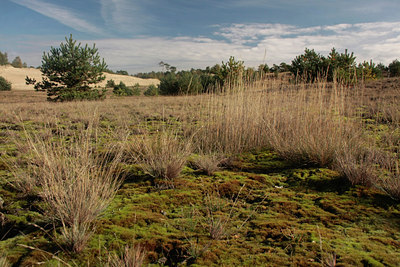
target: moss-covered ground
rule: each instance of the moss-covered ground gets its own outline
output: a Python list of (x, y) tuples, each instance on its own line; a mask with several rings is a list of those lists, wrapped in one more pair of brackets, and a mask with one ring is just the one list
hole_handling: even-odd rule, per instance
[(148, 251), (145, 262), (152, 266), (204, 265), (225, 266), (259, 266), (266, 265), (283, 266), (288, 265), (311, 266), (327, 265), (334, 262), (339, 266), (398, 266), (400, 258), (400, 204), (377, 191), (359, 186), (352, 186), (336, 172), (328, 169), (309, 167), (298, 168), (278, 158), (274, 153), (267, 151), (257, 151), (237, 156), (228, 166), (210, 176), (189, 167), (185, 168), (181, 176), (174, 181), (175, 189), (160, 190), (152, 178), (144, 175), (136, 165), (125, 165), (127, 177), (117, 195), (101, 218), (96, 222), (95, 233), (86, 249), (78, 255), (69, 254), (54, 236), (58, 230), (40, 214), (40, 200), (22, 195), (14, 190), (7, 181), (8, 172), (2, 168), (0, 191), (4, 203), (1, 208), (1, 233), (0, 250), (6, 252), (9, 262), (24, 266), (40, 262), (50, 266), (56, 263), (54, 255), (73, 265), (100, 265), (111, 251), (120, 251), (126, 244), (139, 243)]

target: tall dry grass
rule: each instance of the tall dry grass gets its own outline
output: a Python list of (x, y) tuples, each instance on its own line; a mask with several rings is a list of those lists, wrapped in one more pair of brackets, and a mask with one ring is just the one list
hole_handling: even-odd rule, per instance
[(202, 110), (199, 117), (203, 119), (199, 129), (193, 129), (198, 131), (195, 140), (196, 146), (202, 151), (222, 152), (226, 154), (237, 153), (258, 148), (267, 148), (275, 151), (284, 158), (299, 163), (309, 163), (324, 166), (331, 166), (338, 151), (357, 144), (360, 133), (360, 127), (355, 121), (350, 122), (344, 119), (343, 115), (346, 105), (342, 95), (336, 91), (326, 89), (324, 84), (316, 84), (309, 87), (280, 89), (281, 88), (248, 88), (237, 93), (222, 96), (218, 95), (203, 96), (204, 105), (206, 109)]
[(92, 233), (93, 222), (109, 204), (121, 184), (119, 164), (121, 160), (121, 154), (113, 152), (113, 147), (108, 147), (106, 153), (97, 153), (96, 148), (99, 144), (99, 139), (96, 131), (90, 124), (88, 128), (74, 134), (64, 134), (62, 129), (58, 129), (57, 135), (50, 137), (29, 132), (25, 130), (25, 136), (31, 158), (28, 163), (25, 175), (16, 177), (18, 183), (32, 184), (31, 187), (37, 188), (39, 195), (46, 204), (43, 212), (56, 223), (62, 225), (61, 233), (67, 246), (74, 252), (79, 252), (84, 248)]
[(395, 198), (399, 198), (398, 151), (398, 137), (390, 135), (386, 137), (388, 146), (395, 149), (394, 155), (389, 153), (376, 142), (376, 137), (367, 135), (368, 127), (365, 120), (365, 113), (360, 113), (360, 109), (364, 109), (372, 104), (377, 103), (371, 115), (377, 124), (383, 121), (391, 123), (388, 127), (397, 128), (399, 112), (399, 98), (380, 96), (380, 92), (375, 92), (374, 97), (362, 87), (347, 88), (339, 83), (329, 84), (321, 80), (313, 84), (306, 84), (288, 85), (284, 87), (269, 83), (257, 83), (223, 95), (211, 94), (200, 97), (202, 109), (198, 112), (199, 123), (193, 127), (192, 133), (197, 131), (194, 143), (199, 153), (206, 151), (213, 153), (233, 154), (260, 148), (270, 149), (278, 153), (282, 158), (300, 165), (313, 165), (332, 168), (337, 170), (345, 176), (354, 184), (361, 184), (369, 186), (375, 186)]
[[(392, 173), (384, 179), (386, 184), (396, 188), (396, 170), (392, 153), (398, 156), (399, 139), (396, 133), (399, 123), (400, 113), (397, 89), (382, 91), (369, 89), (361, 85), (351, 88), (338, 83), (328, 84), (322, 78), (313, 84), (294, 84), (282, 79), (268, 76), (256, 81), (243, 81), (228, 85), (217, 92), (196, 96), (162, 97), (151, 98), (139, 97), (106, 100), (100, 104), (87, 102), (54, 104), (42, 103), (34, 107), (24, 104), (0, 106), (3, 121), (8, 124), (13, 120), (10, 114), (17, 113), (24, 117), (25, 121), (41, 122), (53, 117), (79, 122), (85, 125), (91, 119), (86, 115), (96, 108), (101, 116), (93, 127), (97, 129), (102, 127), (100, 122), (105, 120), (113, 131), (120, 129), (126, 130), (136, 137), (131, 146), (131, 157), (139, 160), (150, 175), (171, 180), (178, 175), (186, 161), (187, 155), (193, 151), (206, 159), (216, 155), (228, 155), (261, 148), (275, 151), (283, 158), (301, 165), (307, 164), (334, 168), (354, 182), (383, 188), (381, 179), (382, 173)], [(384, 123), (389, 126), (389, 131), (381, 138), (391, 150), (384, 148), (366, 134), (367, 127), (365, 119), (373, 118), (377, 124)], [(389, 156), (378, 157), (372, 154), (388, 154)], [(208, 162), (203, 162), (210, 166), (204, 168), (217, 168)], [(148, 122), (153, 120), (156, 125), (150, 126)]]
[(188, 159), (188, 158), (192, 151), (192, 144), (190, 139), (182, 140), (181, 139), (176, 131), (171, 131), (165, 130), (165, 132), (161, 132), (153, 135), (146, 135), (138, 136), (129, 144), (128, 149), (130, 155), (134, 158), (137, 163), (141, 164), (144, 171), (148, 174), (155, 178), (161, 178), (167, 183), (168, 187), (174, 188), (173, 180), (179, 176)]

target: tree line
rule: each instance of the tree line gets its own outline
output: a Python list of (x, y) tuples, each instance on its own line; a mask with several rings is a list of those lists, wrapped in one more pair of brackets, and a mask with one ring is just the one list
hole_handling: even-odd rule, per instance
[[(353, 84), (360, 80), (376, 79), (385, 76), (400, 76), (400, 62), (396, 59), (387, 67), (382, 64), (376, 64), (371, 61), (365, 61), (357, 65), (355, 55), (347, 51), (340, 53), (333, 47), (328, 56), (324, 56), (311, 49), (306, 48), (303, 54), (292, 60), (291, 65), (282, 63), (271, 68), (266, 64), (262, 64), (255, 68), (246, 68), (243, 61), (237, 60), (232, 56), (226, 62), (202, 69), (177, 72), (177, 68), (162, 61), (158, 64), (163, 68), (162, 72), (143, 73), (136, 76), (143, 78), (157, 78), (161, 80), (159, 86), (151, 89), (151, 95), (170, 95), (197, 94), (231, 86), (234, 87), (244, 81), (251, 81), (259, 79), (265, 75), (272, 73), (277, 76), (282, 72), (292, 73), (292, 82), (314, 82), (320, 79), (328, 81), (337, 81), (348, 84)], [(103, 99), (105, 95), (105, 89), (101, 90), (89, 86), (105, 79), (103, 72), (108, 71), (106, 63), (100, 57), (96, 47), (83, 46), (72, 39), (72, 34), (69, 38), (65, 38), (66, 43), (61, 43), (59, 48), (52, 47), (50, 52), (43, 54), (41, 70), (44, 78), (40, 83), (28, 77), (26, 79), (27, 84), (34, 84), (36, 90), (46, 91), (50, 101), (90, 100)], [(113, 84), (113, 92), (118, 95), (132, 95), (137, 94), (137, 88), (130, 89), (121, 84), (117, 85)], [(125, 70), (118, 73), (128, 75)]]
[(24, 62), (22, 62), (21, 58), (18, 56), (16, 56), (14, 60), (10, 63), (8, 60), (8, 55), (5, 51), (4, 53), (0, 51), (0, 65), (9, 65), (9, 64), (16, 68), (26, 68), (27, 66), (28, 65)]

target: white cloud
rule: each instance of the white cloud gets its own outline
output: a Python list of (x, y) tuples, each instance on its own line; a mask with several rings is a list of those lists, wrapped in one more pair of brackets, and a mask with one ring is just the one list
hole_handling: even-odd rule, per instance
[(107, 26), (117, 32), (124, 33), (136, 33), (141, 31), (145, 25), (151, 20), (150, 16), (141, 10), (140, 6), (140, 1), (122, 0), (101, 0), (101, 15)]
[[(264, 62), (264, 53), (266, 53), (266, 62), (270, 65), (285, 62), (290, 63), (294, 57), (304, 52), (304, 47), (312, 48), (326, 56), (333, 46), (340, 51), (348, 50), (355, 53), (358, 62), (371, 59), (375, 62), (381, 62), (387, 65), (394, 59), (400, 59), (400, 22), (389, 23), (386, 22), (330, 25), (317, 27), (300, 27), (292, 25), (272, 24), (236, 24), (218, 29), (213, 37), (177, 37), (173, 38), (153, 37), (143, 37), (120, 39), (79, 40), (80, 42), (89, 44), (96, 43), (100, 54), (113, 70), (124, 69), (131, 73), (155, 70), (159, 70), (157, 62), (164, 61), (181, 69), (202, 68), (226, 61), (230, 56), (234, 56), (238, 59), (245, 61), (246, 66), (256, 66)], [(24, 58), (23, 50), (19, 56), (29, 64), (39, 65), (41, 56), (44, 48), (32, 41), (32, 47), (30, 52), (37, 50), (37, 55), (32, 63)], [(47, 47), (55, 43), (49, 41)], [(61, 41), (56, 41), (56, 46)]]
[(61, 23), (74, 29), (82, 32), (91, 33), (95, 33), (99, 34), (102, 33), (101, 28), (91, 24), (85, 20), (79, 17), (73, 12), (65, 7), (60, 6), (53, 4), (44, 2), (40, 0), (10, 0), (15, 3), (30, 9), (43, 15), (51, 18)]

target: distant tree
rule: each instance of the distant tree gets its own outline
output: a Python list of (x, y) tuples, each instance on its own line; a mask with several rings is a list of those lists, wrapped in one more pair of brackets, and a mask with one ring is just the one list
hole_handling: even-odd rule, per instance
[(265, 73), (263, 74), (268, 73), (270, 72), (269, 66), (266, 64), (260, 64), (258, 67), (257, 71), (260, 73)]
[[(35, 90), (47, 90), (48, 100), (51, 101), (91, 100), (101, 99), (105, 97), (105, 90), (100, 92), (89, 85), (98, 83), (106, 78), (103, 73), (107, 66), (104, 60), (101, 60), (96, 47), (88, 47), (87, 43), (84, 47), (74, 41), (71, 34), (69, 39), (65, 37), (66, 43), (61, 43), (59, 48), (52, 47), (49, 53), (43, 53), (42, 61), (42, 65), (40, 69), (44, 77), (42, 81), (35, 83)], [(26, 81), (28, 84), (33, 83), (33, 80), (27, 77)]]
[(12, 62), (11, 65), (16, 68), (22, 68), (23, 66), (23, 64), (21, 59), (18, 55)]
[(395, 77), (400, 76), (400, 61), (398, 61), (397, 59), (395, 60), (391, 63), (390, 63), (388, 67), (389, 69), (390, 77)]
[(124, 75), (129, 75), (127, 71), (123, 70), (119, 70), (115, 72), (117, 73), (115, 74)]
[(326, 68), (325, 65), (325, 58), (321, 55), (315, 52), (314, 49), (310, 49), (306, 48), (304, 54), (296, 57), (292, 62), (291, 68), (291, 72), (295, 75), (296, 79), (300, 79), (309, 82), (313, 82), (319, 77), (325, 75)]
[(227, 62), (222, 62), (222, 64), (218, 70), (219, 65), (215, 65), (216, 71), (215, 75), (216, 75), (220, 85), (224, 85), (227, 81), (228, 82), (233, 85), (233, 84), (242, 79), (244, 72), (244, 62), (239, 60), (236, 60), (232, 55)]
[(356, 58), (353, 52), (349, 54), (346, 48), (344, 53), (337, 52), (335, 48), (332, 48), (330, 54), (328, 55), (326, 67), (328, 68), (327, 73), (327, 77), (328, 81), (333, 81), (334, 78), (342, 82), (347, 83), (353, 82), (355, 79), (356, 62)]
[(11, 83), (7, 81), (4, 77), (0, 76), (0, 91), (10, 91), (11, 89)]
[(312, 49), (311, 50), (306, 48), (304, 54), (296, 57), (292, 62), (290, 70), (295, 75), (296, 79), (308, 82), (313, 82), (320, 78), (324, 78), (328, 81), (333, 81), (334, 78), (342, 82), (349, 83), (354, 81), (356, 72), (356, 66), (354, 53), (348, 53), (346, 48), (345, 53), (338, 53), (333, 47), (327, 58), (317, 53)]
[(0, 50), (0, 65), (5, 65), (9, 64), (8, 60), (8, 56), (7, 53), (2, 53)]
[(177, 69), (176, 67), (172, 66), (169, 64), (165, 62), (161, 61), (158, 65), (163, 68), (163, 72), (170, 72), (175, 73)]
[(159, 91), (158, 87), (153, 84), (152, 84), (144, 91), (144, 95), (147, 96), (155, 96), (159, 95)]
[(280, 62), (282, 63), (279, 65), (279, 72), (289, 72), (291, 68), (291, 66), (284, 62)]
[(389, 69), (387, 65), (386, 67), (383, 63), (379, 63), (377, 66), (377, 68), (381, 71), (382, 75), (382, 77), (388, 77), (389, 73)]

